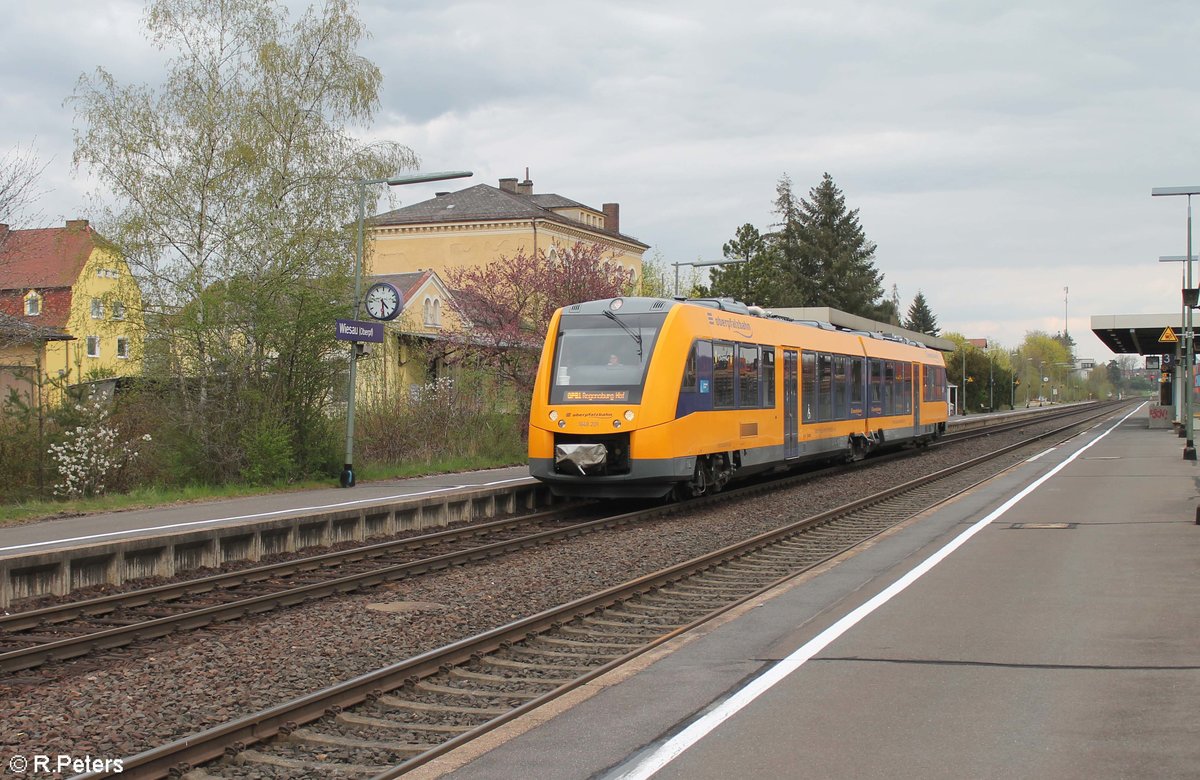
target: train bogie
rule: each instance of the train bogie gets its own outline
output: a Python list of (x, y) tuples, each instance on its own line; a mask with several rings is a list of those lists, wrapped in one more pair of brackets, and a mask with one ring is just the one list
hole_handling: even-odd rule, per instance
[(590, 497), (650, 497), (699, 495), (719, 489), (731, 480), (813, 459), (857, 459), (882, 446), (931, 440), (943, 431), (947, 417), (944, 364), (939, 353), (918, 344), (760, 315), (729, 301), (687, 302), (637, 298), (620, 298), (572, 305), (554, 314), (543, 350), (531, 406), (529, 449), (531, 475), (548, 483), (555, 494)]

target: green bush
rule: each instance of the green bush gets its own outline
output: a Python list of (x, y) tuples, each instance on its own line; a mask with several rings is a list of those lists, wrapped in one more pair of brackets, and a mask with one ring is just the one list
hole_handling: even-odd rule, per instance
[(424, 463), (464, 458), (513, 463), (525, 460), (525, 449), (521, 415), (509, 401), (507, 391), (481, 372), (464, 372), (453, 380), (447, 378), (411, 388), (391, 398), (363, 406), (356, 416), (356, 444), (362, 461), (369, 464), (392, 465), (417, 462)]
[(289, 428), (273, 416), (263, 416), (245, 429), (239, 439), (245, 463), (240, 472), (243, 480), (256, 485), (263, 485), (292, 480), (297, 477), (297, 465)]

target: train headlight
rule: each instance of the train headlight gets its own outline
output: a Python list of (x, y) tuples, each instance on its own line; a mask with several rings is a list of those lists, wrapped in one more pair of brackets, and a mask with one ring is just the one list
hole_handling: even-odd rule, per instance
[(626, 410), (623, 415), (625, 420), (631, 422), (634, 420), (635, 415), (632, 410)]
[(563, 419), (558, 421), (558, 427), (561, 429), (566, 427), (566, 423), (565, 419)]
[(615, 418), (612, 422), (614, 429), (618, 429), (620, 428), (622, 424), (620, 420)]
[(549, 413), (549, 419), (552, 421), (556, 421), (560, 418), (557, 410), (551, 410)]

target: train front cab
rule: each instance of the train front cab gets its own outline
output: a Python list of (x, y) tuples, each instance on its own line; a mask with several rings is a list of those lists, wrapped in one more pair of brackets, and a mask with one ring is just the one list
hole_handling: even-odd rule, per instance
[[(658, 367), (676, 351), (662, 341), (671, 337), (667, 322), (678, 303), (657, 299), (626, 298), (576, 304), (559, 311), (551, 321), (539, 368), (531, 405), (529, 435), (529, 464), (531, 475), (549, 484), (555, 495), (593, 497), (659, 497), (666, 494), (688, 464), (675, 457), (659, 457), (640, 444), (637, 437), (672, 418), (679, 374)], [(672, 372), (675, 377), (675, 389), (668, 388)]]

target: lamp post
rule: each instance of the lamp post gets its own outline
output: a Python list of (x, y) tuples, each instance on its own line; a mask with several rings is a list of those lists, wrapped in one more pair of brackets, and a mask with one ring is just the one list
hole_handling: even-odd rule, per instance
[[(360, 310), (362, 266), (363, 260), (366, 190), (368, 186), (382, 184), (397, 186), (469, 177), (474, 174), (469, 171), (444, 171), (438, 172), (410, 174), (381, 179), (365, 179), (357, 181), (359, 200), (354, 278), (353, 318), (357, 320)], [(355, 410), (356, 370), (360, 342), (351, 342), (347, 399), (347, 421), (344, 464), (339, 483), (342, 488), (353, 487), (356, 483), (353, 467), (354, 420)]]
[(1185, 388), (1184, 393), (1185, 443), (1183, 459), (1195, 461), (1197, 457), (1194, 439), (1194, 419), (1193, 400), (1194, 392), (1193, 323), (1192, 306), (1187, 303), (1187, 291), (1192, 290), (1192, 220), (1191, 195), (1200, 194), (1200, 186), (1164, 187), (1152, 189), (1152, 196), (1172, 196), (1183, 195), (1187, 197), (1187, 250), (1184, 256), (1185, 260), (1186, 274), (1184, 315), (1185, 365), (1183, 376)]
[[(1177, 343), (1176, 348), (1176, 365), (1173, 378), (1178, 389), (1175, 407), (1175, 411), (1178, 415), (1178, 420), (1182, 422), (1184, 415), (1184, 395), (1182, 391), (1185, 386), (1183, 379), (1184, 362), (1182, 354), (1184, 347), (1184, 343)], [(1186, 262), (1189, 258), (1183, 255), (1159, 256), (1159, 262)], [(1184, 299), (1181, 308), (1181, 328), (1187, 317), (1187, 303)], [(1185, 276), (1187, 269), (1181, 265), (1181, 290), (1188, 287)], [(1186, 426), (1180, 425), (1178, 430), (1181, 436), (1185, 434)], [(1190, 260), (1197, 260), (1197, 256), (1191, 256)]]
[(694, 267), (704, 267), (719, 266), (744, 263), (748, 262), (748, 258), (731, 260), (713, 261), (677, 262), (671, 264), (675, 268), (674, 279), (674, 296), (678, 296), (679, 292), (679, 266), (684, 265)]

